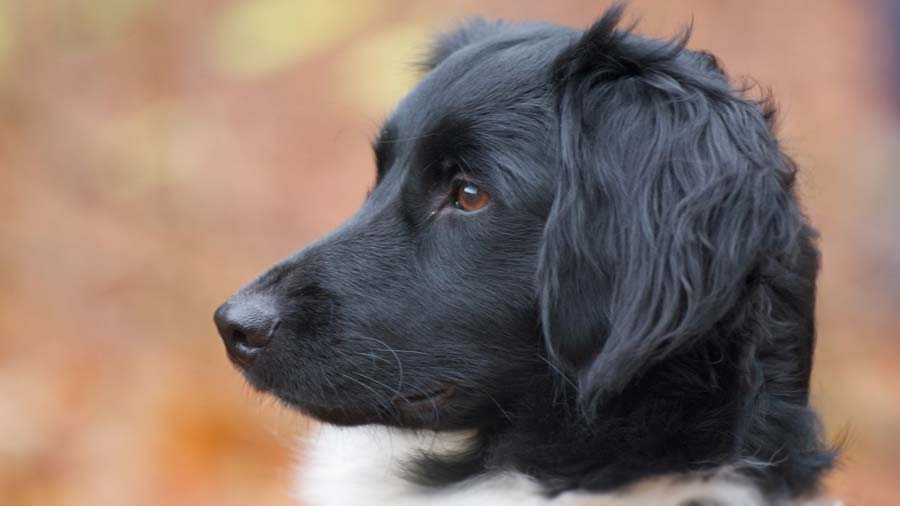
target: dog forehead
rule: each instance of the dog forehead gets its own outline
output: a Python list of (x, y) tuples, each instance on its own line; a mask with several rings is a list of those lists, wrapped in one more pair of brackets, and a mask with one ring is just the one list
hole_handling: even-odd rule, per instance
[(480, 147), (494, 151), (501, 150), (526, 156), (537, 144), (546, 146), (554, 109), (552, 75), (553, 63), (559, 53), (576, 38), (577, 32), (567, 28), (541, 24), (498, 27), (499, 33), (458, 49), (425, 75), (419, 84), (399, 103), (375, 145), (382, 158), (391, 161), (384, 166), (399, 165), (408, 167), (422, 161), (414, 156), (428, 146), (460, 145), (466, 138), (477, 139)]
[(462, 158), (468, 167), (476, 166), (487, 176), (504, 186), (515, 185), (521, 198), (529, 191), (546, 187), (554, 167), (555, 141), (552, 134), (556, 123), (552, 73), (555, 60), (564, 48), (575, 41), (579, 32), (568, 28), (535, 23), (523, 25), (506, 25), (496, 34), (456, 50), (425, 75), (422, 80), (397, 106), (374, 144), (378, 166), (378, 193), (384, 193), (409, 176), (437, 174), (445, 160), (458, 161)]
[(489, 119), (500, 113), (528, 112), (540, 99), (546, 99), (552, 85), (552, 64), (558, 54), (577, 37), (577, 32), (568, 28), (536, 23), (498, 27), (497, 33), (458, 49), (425, 75), (423, 79), (397, 107), (394, 117), (403, 117), (402, 124), (422, 128), (437, 121), (449, 111)]

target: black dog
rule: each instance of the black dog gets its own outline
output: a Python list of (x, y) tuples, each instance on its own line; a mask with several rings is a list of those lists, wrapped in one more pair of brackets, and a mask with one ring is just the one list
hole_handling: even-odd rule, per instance
[[(399, 460), (403, 477), (374, 480), (359, 497), (347, 493), (370, 467), (386, 473), (381, 462), (366, 462), (320, 445), (313, 461), (340, 454), (346, 472), (329, 485), (324, 475), (314, 478), (319, 499), (337, 504), (445, 501), (449, 504), (561, 503), (596, 504), (641, 497), (649, 503), (769, 504), (813, 494), (834, 456), (820, 441), (818, 420), (807, 404), (814, 343), (815, 237), (793, 195), (795, 167), (773, 136), (773, 108), (737, 93), (711, 54), (685, 50), (686, 36), (665, 43), (616, 29), (622, 7), (615, 7), (584, 33), (552, 25), (473, 22), (437, 40), (421, 83), (397, 108), (375, 141), (376, 183), (359, 212), (335, 232), (284, 260), (238, 292), (215, 313), (229, 355), (254, 386), (331, 425), (388, 425), (397, 439), (413, 438)], [(723, 483), (742, 486), (743, 496), (717, 491)], [(453, 444), (436, 445), (441, 435), (453, 435)]]

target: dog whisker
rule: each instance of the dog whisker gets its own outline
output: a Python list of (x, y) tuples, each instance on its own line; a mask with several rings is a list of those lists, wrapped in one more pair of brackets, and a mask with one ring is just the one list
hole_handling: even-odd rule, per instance
[[(350, 376), (343, 374), (341, 376), (363, 387), (374, 394), (375, 399), (382, 407), (387, 408), (390, 412), (391, 408), (389, 403), (381, 400), (386, 397), (366, 383)], [(364, 375), (365, 379), (381, 385), (387, 388), (387, 386), (368, 377)], [(358, 374), (353, 371), (349, 371), (354, 374)]]
[(369, 340), (373, 341), (382, 346), (384, 351), (387, 351), (392, 354), (396, 362), (399, 371), (398, 374), (398, 390), (403, 385), (404, 381), (404, 370), (403, 365), (398, 352), (394, 350), (391, 346), (382, 340), (377, 338), (366, 336), (357, 336), (360, 338), (365, 340)]

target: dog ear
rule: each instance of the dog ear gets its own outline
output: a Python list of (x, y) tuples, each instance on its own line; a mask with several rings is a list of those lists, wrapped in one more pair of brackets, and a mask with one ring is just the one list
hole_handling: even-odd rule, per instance
[(497, 21), (489, 21), (478, 17), (465, 22), (454, 30), (438, 35), (426, 57), (419, 67), (426, 71), (430, 71), (449, 56), (460, 49), (499, 32), (507, 25), (503, 22)]
[(724, 75), (684, 48), (687, 35), (668, 43), (652, 41), (615, 29), (622, 8), (613, 8), (557, 59), (556, 72), (561, 163), (555, 197), (544, 233), (538, 271), (542, 327), (550, 356), (578, 382), (580, 400), (594, 403), (621, 391), (650, 367), (715, 335), (749, 290), (749, 278), (773, 263), (792, 263), (804, 221), (792, 194), (795, 167), (781, 152), (769, 129), (760, 103), (736, 97)]

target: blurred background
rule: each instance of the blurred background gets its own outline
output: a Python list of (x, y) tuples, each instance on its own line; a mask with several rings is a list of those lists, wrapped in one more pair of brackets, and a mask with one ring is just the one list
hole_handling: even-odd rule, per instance
[[(310, 423), (250, 390), (229, 364), (210, 318), (216, 305), (263, 268), (332, 228), (355, 211), (375, 177), (369, 145), (381, 118), (417, 79), (411, 64), (426, 49), (429, 35), (473, 15), (586, 26), (605, 8), (605, 1), (197, 0), (0, 0), (0, 505), (287, 505), (296, 441)], [(732, 76), (752, 76), (773, 89), (782, 108), (781, 137), (802, 168), (801, 195), (810, 216), (820, 230), (824, 264), (820, 280), (819, 337), (813, 396), (833, 438), (848, 435), (841, 466), (828, 480), (829, 493), (854, 506), (899, 504), (900, 493), (900, 65), (900, 3), (895, 0), (791, 2), (637, 0), (628, 14), (641, 19), (638, 32), (668, 37), (694, 19), (692, 46), (717, 53)]]

